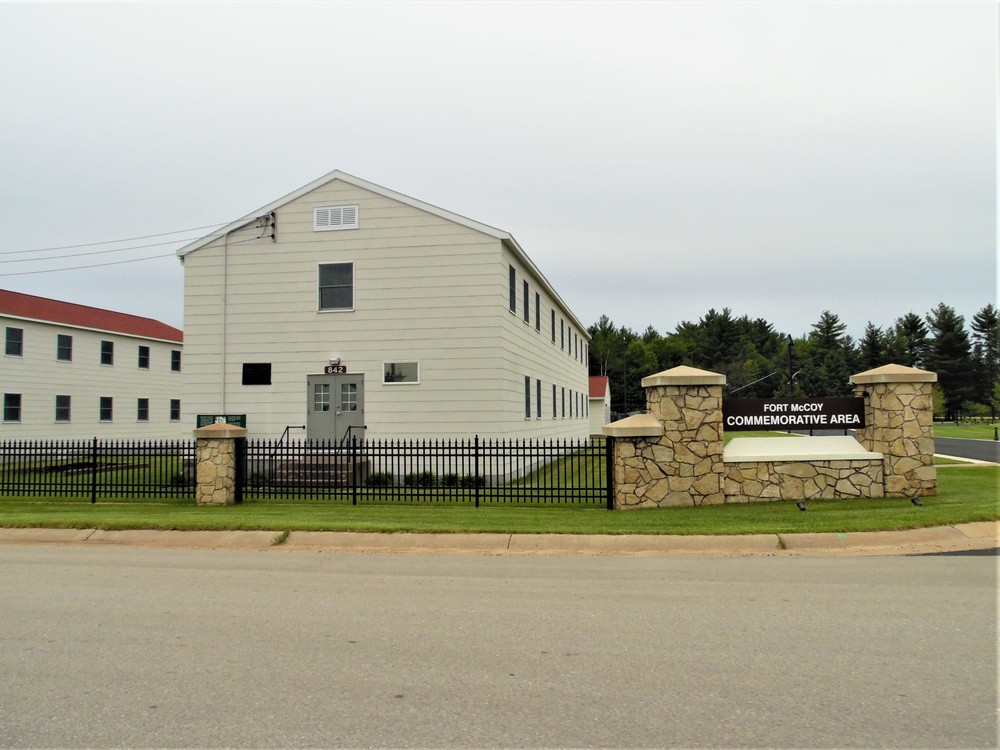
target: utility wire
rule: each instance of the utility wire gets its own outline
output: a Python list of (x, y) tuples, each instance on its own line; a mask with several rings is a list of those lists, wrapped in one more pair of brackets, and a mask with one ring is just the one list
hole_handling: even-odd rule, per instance
[[(225, 223), (218, 223), (214, 224), (189, 228), (156, 234), (111, 240), (82, 244), (25, 250), (0, 252), (0, 255), (9, 255), (42, 252), (98, 246), (98, 245), (113, 244), (123, 242), (128, 242), (166, 236), (215, 227), (221, 227)], [(175, 240), (179, 242), (183, 240)]]
[[(39, 258), (24, 258), (0, 260), (0, 264), (15, 263), (27, 263), (70, 258), (81, 258), (81, 257), (123, 252), (134, 250), (193, 241), (197, 237), (193, 238), (180, 239), (156, 243), (120, 248), (86, 252), (43, 257)], [(39, 252), (37, 251), (17, 251), (20, 252)]]
[[(75, 270), (80, 270), (153, 260), (178, 256), (174, 253), (102, 263), (57, 268), (28, 271), (24, 271), (4, 273), (0, 273), (0, 277), (6, 277), (52, 273)], [(262, 238), (254, 238), (229, 243), (231, 247), (258, 241)]]

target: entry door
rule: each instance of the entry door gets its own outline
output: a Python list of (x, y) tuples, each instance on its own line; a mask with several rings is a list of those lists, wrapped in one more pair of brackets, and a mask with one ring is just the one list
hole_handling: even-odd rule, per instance
[[(364, 415), (364, 376), (360, 374), (339, 374), (335, 375), (307, 375), (307, 440), (326, 440), (338, 442), (344, 438), (350, 427), (363, 428), (365, 424)], [(360, 439), (364, 434), (362, 429), (355, 429), (350, 432)]]

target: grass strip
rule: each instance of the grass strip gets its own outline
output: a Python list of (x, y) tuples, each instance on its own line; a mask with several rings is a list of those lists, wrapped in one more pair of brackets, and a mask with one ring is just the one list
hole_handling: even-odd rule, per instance
[(914, 507), (907, 498), (809, 500), (804, 514), (791, 501), (620, 511), (575, 507), (480, 507), (433, 504), (333, 505), (313, 502), (291, 503), (250, 502), (239, 506), (197, 506), (189, 501), (129, 503), (70, 501), (59, 499), (0, 499), (0, 527), (23, 527), (127, 529), (326, 531), (477, 533), (654, 534), (723, 534), (829, 532), (850, 532), (905, 529), (1000, 519), (1000, 466), (946, 468), (939, 473), (939, 495), (923, 498), (923, 507)]

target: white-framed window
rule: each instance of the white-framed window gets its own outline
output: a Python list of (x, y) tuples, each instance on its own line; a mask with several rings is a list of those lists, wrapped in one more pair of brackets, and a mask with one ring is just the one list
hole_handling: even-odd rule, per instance
[(523, 320), (526, 324), (530, 322), (530, 307), (529, 303), (530, 299), (529, 294), (529, 282), (526, 280), (523, 281), (523, 298), (524, 303), (523, 316)]
[(143, 422), (145, 421), (149, 421), (149, 398), (137, 398), (137, 421)]
[(542, 419), (542, 383), (540, 379), (536, 379), (536, 419)]
[(57, 334), (57, 360), (62, 361), (72, 361), (73, 339), (72, 335)]
[(170, 399), (169, 406), (169, 417), (170, 421), (180, 421), (181, 417), (181, 399)]
[(552, 418), (555, 419), (557, 418), (557, 386), (553, 382), (552, 387)]
[(541, 332), (541, 313), (540, 294), (536, 292), (535, 295), (535, 328), (536, 332)]
[(419, 384), (419, 362), (385, 362), (383, 365), (383, 384)]
[(55, 422), (67, 422), (71, 421), (71, 395), (56, 395), (55, 400)]
[(138, 368), (143, 369), (150, 369), (150, 346), (140, 345), (138, 348)]
[(171, 372), (181, 372), (181, 350), (171, 350)]
[(531, 418), (531, 377), (526, 375), (524, 379), (525, 417), (526, 420)]
[(354, 309), (353, 286), (353, 262), (321, 264), (318, 267), (318, 307), (319, 311), (344, 310), (349, 311)]
[(359, 225), (359, 210), (358, 205), (342, 205), (338, 206), (327, 206), (314, 208), (314, 231), (331, 231), (351, 229), (357, 229)]
[(5, 393), (3, 401), (3, 422), (21, 422), (21, 407), (22, 397), (20, 393)]
[(109, 422), (113, 421), (113, 397), (106, 397), (102, 396), (99, 400), (99, 421), (104, 422)]
[(101, 340), (100, 345), (100, 365), (113, 366), (114, 362), (114, 342), (109, 340)]
[(19, 357), (23, 356), (23, 329), (12, 327), (6, 327), (5, 338), (5, 355)]
[(512, 263), (509, 267), (509, 309), (511, 313), (516, 313), (516, 271)]

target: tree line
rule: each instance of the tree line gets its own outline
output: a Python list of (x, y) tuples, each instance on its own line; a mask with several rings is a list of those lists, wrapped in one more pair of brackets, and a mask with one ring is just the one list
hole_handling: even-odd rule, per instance
[(591, 338), (589, 357), (590, 375), (609, 375), (613, 412), (618, 416), (645, 409), (645, 395), (641, 385), (641, 378), (682, 364), (724, 374), (727, 380), (726, 395), (739, 398), (791, 398), (853, 395), (854, 387), (848, 382), (852, 374), (892, 363), (935, 371), (939, 382), (934, 386), (935, 416), (954, 420), (964, 416), (995, 416), (1000, 407), (1000, 312), (990, 303), (975, 313), (968, 325), (953, 307), (941, 303), (922, 316), (910, 311), (882, 329), (869, 321), (859, 341), (846, 333), (847, 327), (834, 312), (824, 311), (806, 335), (797, 338), (779, 331), (763, 318), (734, 317), (730, 309), (710, 310), (696, 322), (682, 321), (673, 332), (661, 334), (651, 325), (642, 333), (616, 326), (606, 314), (588, 328)]

